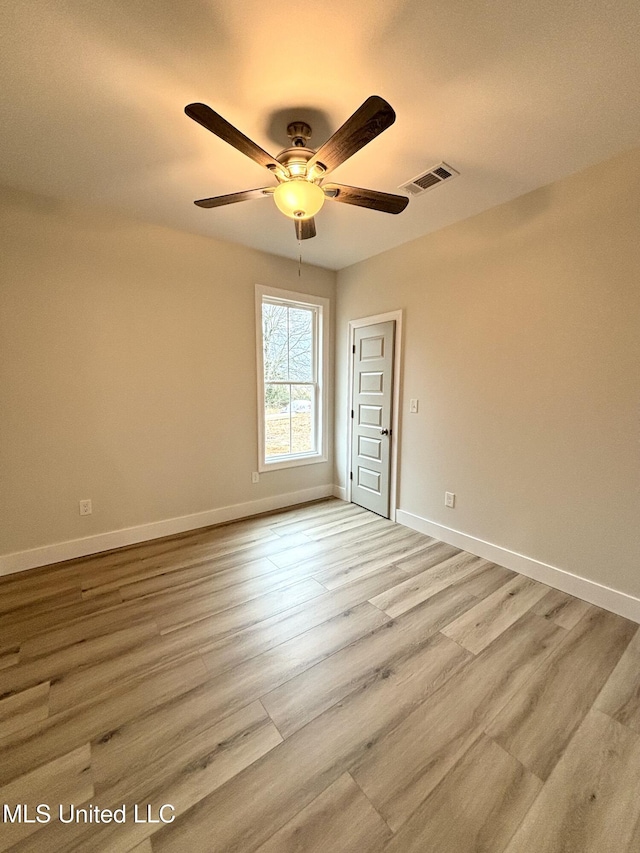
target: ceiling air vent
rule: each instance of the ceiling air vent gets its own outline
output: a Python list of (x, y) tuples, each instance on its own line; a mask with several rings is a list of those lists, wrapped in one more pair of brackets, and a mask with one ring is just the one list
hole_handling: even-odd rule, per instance
[(430, 190), (445, 181), (450, 180), (457, 176), (459, 173), (446, 163), (440, 163), (430, 169), (407, 182), (401, 185), (400, 188), (405, 190), (411, 195), (415, 196), (420, 195)]

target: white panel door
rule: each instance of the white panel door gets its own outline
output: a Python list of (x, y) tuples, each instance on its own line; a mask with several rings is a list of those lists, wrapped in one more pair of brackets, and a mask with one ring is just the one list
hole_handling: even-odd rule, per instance
[(351, 501), (384, 517), (389, 518), (390, 456), (392, 412), (392, 392), (395, 322), (393, 320), (355, 329), (353, 360), (351, 472)]

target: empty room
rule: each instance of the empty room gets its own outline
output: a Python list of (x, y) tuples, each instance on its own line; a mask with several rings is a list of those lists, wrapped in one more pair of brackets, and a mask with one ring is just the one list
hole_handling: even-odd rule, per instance
[(394, 0), (312, 6), (219, 0), (4, 0), (0, 16), (0, 851), (52, 853), (638, 853), (640, 849), (640, 10), (638, 3)]

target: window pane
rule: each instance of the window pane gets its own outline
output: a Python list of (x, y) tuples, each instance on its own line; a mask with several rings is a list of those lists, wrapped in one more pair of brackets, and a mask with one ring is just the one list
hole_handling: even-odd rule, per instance
[(291, 440), (293, 453), (306, 453), (315, 449), (314, 425), (315, 421), (315, 397), (314, 390), (311, 386), (291, 385), (291, 402), (289, 407), (291, 412)]
[(289, 358), (288, 345), (288, 310), (287, 306), (263, 302), (262, 309), (263, 344), (264, 372), (265, 380), (288, 380), (288, 362)]
[(280, 456), (291, 453), (291, 389), (289, 385), (278, 385), (266, 384), (265, 389), (265, 454), (267, 459), (276, 456)]
[(260, 294), (258, 305), (258, 360), (262, 375), (258, 377), (264, 399), (259, 412), (259, 430), (261, 437), (261, 455), (259, 470), (275, 469), (319, 460), (323, 453), (322, 407), (325, 393), (319, 384), (323, 379), (323, 347), (327, 333), (322, 324), (325, 300), (299, 293), (279, 291), (256, 285), (256, 295)]
[(314, 313), (311, 309), (289, 308), (289, 371), (288, 380), (293, 381), (304, 382), (313, 381), (313, 325)]

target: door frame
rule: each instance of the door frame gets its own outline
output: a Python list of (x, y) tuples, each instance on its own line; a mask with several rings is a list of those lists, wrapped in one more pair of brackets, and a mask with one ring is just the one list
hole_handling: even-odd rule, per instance
[(396, 521), (398, 466), (400, 409), (402, 364), (402, 331), (403, 309), (397, 310), (361, 318), (350, 320), (348, 324), (348, 354), (349, 358), (348, 379), (347, 438), (346, 479), (346, 501), (351, 502), (352, 486), (349, 474), (351, 470), (353, 421), (350, 415), (353, 405), (353, 392), (354, 362), (353, 349), (356, 329), (391, 320), (395, 321), (393, 372), (392, 413), (390, 453), (389, 502), (389, 517), (391, 521)]

